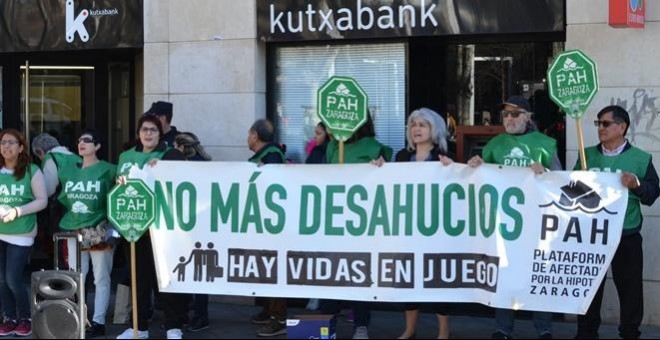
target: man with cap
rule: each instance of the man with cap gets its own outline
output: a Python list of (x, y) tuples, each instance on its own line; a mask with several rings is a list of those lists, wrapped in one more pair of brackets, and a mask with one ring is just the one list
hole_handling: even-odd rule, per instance
[[(620, 174), (622, 183), (629, 191), (628, 202), (621, 239), (611, 264), (613, 280), (617, 291), (620, 304), (620, 318), (619, 333), (621, 338), (639, 338), (641, 334), (639, 329), (643, 316), (643, 257), (641, 229), (643, 220), (640, 204), (651, 206), (660, 194), (660, 182), (650, 154), (631, 145), (625, 137), (631, 121), (626, 110), (619, 106), (606, 106), (597, 115), (597, 119), (594, 123), (598, 130), (599, 145), (584, 149), (588, 171), (603, 171)], [(576, 338), (599, 338), (598, 331), (601, 321), (600, 312), (605, 281), (603, 280), (586, 314), (578, 316), (578, 328)], [(574, 169), (581, 169), (579, 159)]]
[(173, 104), (169, 102), (162, 101), (158, 101), (153, 103), (149, 110), (144, 113), (144, 115), (158, 117), (161, 122), (163, 129), (163, 135), (160, 140), (166, 142), (167, 146), (174, 147), (174, 140), (178, 132), (176, 127), (171, 125), (171, 123), (173, 116)]
[[(506, 131), (491, 139), (484, 148), (481, 157), (477, 155), (471, 158), (467, 164), (472, 167), (477, 167), (485, 162), (502, 165), (522, 167), (529, 167), (537, 174), (543, 173), (545, 169), (556, 170), (563, 170), (557, 154), (557, 144), (556, 140), (537, 131), (532, 121), (529, 102), (523, 96), (510, 96), (508, 100), (501, 104), (501, 111), (502, 121)], [(491, 336), (495, 339), (511, 339), (515, 321), (513, 310), (497, 308), (495, 314), (497, 330)], [(540, 339), (552, 339), (552, 314), (545, 312), (533, 312), (533, 321)]]

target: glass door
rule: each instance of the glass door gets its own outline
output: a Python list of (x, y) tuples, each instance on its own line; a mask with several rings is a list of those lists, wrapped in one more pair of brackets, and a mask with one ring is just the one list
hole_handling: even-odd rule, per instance
[(30, 141), (39, 134), (45, 132), (50, 134), (60, 141), (60, 144), (67, 147), (74, 152), (77, 150), (75, 141), (84, 126), (87, 113), (93, 111), (94, 66), (33, 66), (26, 62), (21, 68), (21, 94), (20, 117), (26, 138)]

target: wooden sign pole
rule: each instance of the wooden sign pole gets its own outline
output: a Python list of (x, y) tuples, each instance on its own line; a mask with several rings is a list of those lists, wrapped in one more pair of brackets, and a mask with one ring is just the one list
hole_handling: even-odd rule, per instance
[(138, 339), (138, 311), (137, 298), (136, 269), (135, 242), (130, 242), (131, 258), (131, 286), (132, 308), (133, 330), (133, 339)]
[(586, 156), (585, 151), (583, 132), (581, 118), (577, 118), (576, 121), (577, 133), (578, 141), (579, 157), (581, 161), (581, 167), (583, 171), (587, 170)]

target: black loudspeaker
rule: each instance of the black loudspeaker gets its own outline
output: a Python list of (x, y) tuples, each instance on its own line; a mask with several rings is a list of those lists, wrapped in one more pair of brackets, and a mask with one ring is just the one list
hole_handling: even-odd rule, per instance
[[(37, 339), (85, 339), (86, 313), (84, 298), (84, 283), (82, 274), (80, 270), (80, 251), (79, 246), (80, 236), (76, 234), (59, 233), (55, 235), (55, 270), (32, 272), (31, 286), (32, 338)], [(58, 247), (58, 240), (72, 238), (77, 240), (76, 245), (77, 271), (65, 270), (59, 270), (58, 260), (59, 256)]]
[(32, 297), (31, 301), (32, 321), (32, 335), (34, 339), (84, 339), (86, 315), (84, 305), (84, 284), (82, 280), (82, 273), (73, 271), (51, 270), (49, 271), (33, 272), (31, 283)]

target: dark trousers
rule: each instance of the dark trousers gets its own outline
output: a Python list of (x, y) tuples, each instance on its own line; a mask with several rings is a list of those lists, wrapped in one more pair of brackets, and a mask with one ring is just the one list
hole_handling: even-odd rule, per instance
[[(353, 310), (354, 316), (354, 327), (359, 327), (363, 326), (368, 327), (370, 322), (371, 311), (369, 302), (357, 301), (345, 301)], [(321, 299), (320, 304), (322, 314), (335, 314), (339, 312), (344, 301), (339, 300), (335, 300)]]
[[(616, 287), (620, 303), (620, 316), (619, 335), (623, 338), (639, 338), (640, 334), (639, 329), (643, 315), (643, 284), (642, 280), (643, 266), (642, 236), (637, 233), (632, 235), (622, 237), (612, 262), (612, 270), (613, 280)], [(603, 280), (585, 316), (578, 316), (578, 338), (598, 338), (598, 330), (601, 323), (600, 311), (602, 303), (605, 279)]]
[[(152, 249), (149, 233), (145, 233), (136, 244), (136, 276), (137, 284), (136, 291), (138, 307), (138, 329), (144, 331), (149, 329), (149, 317), (152, 295), (156, 282), (156, 275)], [(183, 324), (187, 318), (189, 295), (185, 294), (160, 293), (160, 298), (164, 313), (165, 319), (165, 329), (183, 328)]]
[[(193, 319), (199, 319), (204, 321), (208, 321), (208, 308), (209, 294), (193, 294)], [(286, 304), (285, 307), (286, 310)]]
[(265, 298), (264, 304), (263, 311), (270, 317), (274, 318), (279, 321), (282, 322), (286, 321), (287, 315), (287, 302), (286, 298)]

